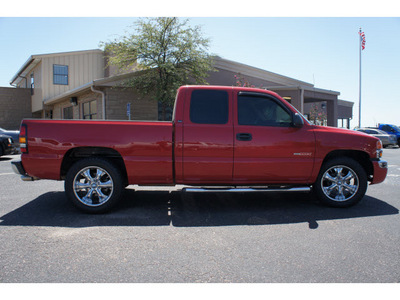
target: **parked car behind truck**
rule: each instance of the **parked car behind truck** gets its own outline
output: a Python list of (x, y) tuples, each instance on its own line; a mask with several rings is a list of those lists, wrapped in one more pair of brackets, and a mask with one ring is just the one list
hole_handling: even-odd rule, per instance
[(13, 140), (11, 136), (0, 134), (0, 157), (4, 155), (11, 155), (16, 153), (17, 151)]
[(397, 140), (397, 143), (400, 147), (400, 129), (398, 126), (390, 124), (378, 124), (378, 129), (379, 129), (388, 133), (388, 134), (392, 134), (396, 136)]
[(14, 145), (17, 150), (19, 151), (19, 131), (17, 130), (7, 130), (3, 128), (0, 128), (0, 134), (10, 136), (13, 140)]
[(383, 147), (393, 146), (397, 145), (397, 140), (396, 136), (392, 134), (388, 134), (387, 132), (380, 130), (376, 128), (357, 128), (356, 130), (376, 137), (380, 139), (383, 145)]
[(369, 182), (375, 184), (383, 181), (387, 173), (387, 163), (382, 159), (382, 142), (377, 138), (349, 130), (311, 125), (298, 111), (276, 93), (267, 90), (237, 87), (207, 86), (185, 86), (178, 89), (172, 122), (129, 121), (37, 120), (23, 120), (20, 131), (21, 161), (12, 163), (15, 171), (22, 175), (23, 180), (49, 179), (65, 181), (65, 192), (73, 204), (83, 211), (94, 213), (109, 211), (120, 199), (124, 188), (129, 184), (149, 185), (170, 185), (181, 184), (193, 186), (199, 191), (206, 191), (211, 186), (215, 190), (234, 191), (259, 190), (289, 190), (302, 191), (312, 189), (323, 203), (337, 207), (347, 207), (355, 204), (363, 198)]

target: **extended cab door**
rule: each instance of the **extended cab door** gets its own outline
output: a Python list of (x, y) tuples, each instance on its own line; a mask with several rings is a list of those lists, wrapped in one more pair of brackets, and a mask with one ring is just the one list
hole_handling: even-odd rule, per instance
[(207, 184), (228, 183), (232, 182), (233, 170), (233, 149), (232, 92), (230, 89), (214, 87), (188, 87), (186, 94), (183, 125), (183, 149), (182, 153), (183, 169), (183, 182), (187, 184)]
[(268, 94), (245, 92), (240, 92), (235, 95), (235, 119), (234, 136), (235, 140), (234, 153), (234, 182), (238, 184), (259, 183), (303, 183), (307, 181), (311, 174), (313, 168), (315, 151), (315, 138), (311, 127), (307, 124), (300, 128), (292, 127), (293, 112), (274, 96)]

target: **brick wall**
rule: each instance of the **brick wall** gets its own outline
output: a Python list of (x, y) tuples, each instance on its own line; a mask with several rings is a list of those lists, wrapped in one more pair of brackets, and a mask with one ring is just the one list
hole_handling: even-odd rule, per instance
[(127, 103), (131, 103), (131, 120), (158, 120), (158, 102), (150, 98), (145, 98), (141, 97), (131, 89), (127, 88), (108, 88), (105, 90), (106, 96), (106, 118), (110, 120), (128, 120), (127, 111)]
[(63, 119), (63, 109), (67, 107), (71, 107), (72, 105), (73, 113), (73, 118), (76, 119), (82, 119), (83, 117), (83, 106), (82, 108), (83, 103), (90, 101), (96, 100), (97, 106), (97, 119), (102, 119), (102, 98), (100, 94), (96, 93), (90, 91), (77, 97), (78, 105), (74, 106), (70, 103), (70, 99), (65, 100), (65, 101), (54, 104), (53, 111), (53, 119)]
[[(106, 120), (128, 120), (127, 111), (127, 103), (131, 103), (131, 120), (158, 120), (158, 102), (150, 98), (145, 98), (141, 97), (131, 89), (127, 88), (106, 88), (104, 89), (106, 100)], [(73, 106), (71, 104), (69, 99), (58, 103), (54, 104), (53, 109), (53, 119), (63, 119), (63, 109), (66, 107), (73, 107), (73, 118), (76, 119), (83, 119), (83, 103), (90, 101), (96, 100), (97, 104), (97, 119), (102, 119), (102, 98), (101, 94), (90, 91), (77, 96), (78, 104), (77, 106)]]
[(27, 118), (32, 118), (31, 99), (30, 89), (20, 88), (16, 88), (0, 87), (0, 127), (10, 130), (18, 130), (22, 119)]
[[(143, 98), (136, 94), (132, 89), (124, 88), (106, 88), (104, 89), (106, 100), (106, 120), (128, 120), (127, 111), (127, 103), (131, 103), (131, 120), (158, 120), (158, 103), (154, 100), (147, 98)], [(83, 103), (94, 100), (97, 100), (97, 119), (102, 119), (102, 95), (91, 91), (78, 96), (78, 105), (73, 107), (73, 119), (83, 119)], [(53, 119), (63, 119), (63, 108), (71, 106), (69, 99), (53, 105)]]

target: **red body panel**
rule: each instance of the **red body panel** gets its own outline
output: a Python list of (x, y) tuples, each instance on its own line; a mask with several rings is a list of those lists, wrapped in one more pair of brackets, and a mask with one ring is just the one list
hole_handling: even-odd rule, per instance
[[(270, 183), (271, 184), (302, 183), (307, 182), (311, 175), (314, 163), (315, 147), (315, 139), (312, 127), (307, 124), (300, 128), (290, 127), (257, 126), (247, 125), (239, 125), (237, 109), (237, 92), (236, 94), (234, 108), (234, 137), (238, 134), (251, 134), (253, 140), (249, 141), (241, 141), (235, 138), (234, 171), (234, 182), (239, 185), (245, 185), (249, 182), (260, 184)], [(278, 99), (288, 107), (289, 105), (275, 93), (269, 93), (273, 96)]]
[[(232, 110), (232, 92), (228, 89), (229, 103), (229, 119), (227, 124), (195, 124), (191, 122), (189, 115), (191, 93), (195, 90), (204, 89), (210, 89), (210, 87), (205, 86), (201, 87), (189, 87), (186, 89), (183, 122), (183, 178), (182, 183), (187, 184), (231, 184), (233, 171), (233, 133)], [(212, 87), (213, 90), (227, 90), (223, 87)]]
[(372, 181), (371, 184), (376, 184), (380, 183), (384, 181), (387, 175), (388, 169), (386, 168), (382, 168), (380, 167), (378, 162), (374, 160), (373, 164), (374, 176)]
[[(376, 143), (379, 139), (354, 131), (309, 125), (306, 121), (303, 127), (278, 127), (238, 125), (237, 98), (240, 91), (263, 93), (272, 96), (291, 112), (296, 113), (295, 109), (277, 94), (265, 90), (235, 87), (197, 86), (187, 86), (179, 88), (175, 104), (174, 122), (101, 121), (24, 120), (23, 124), (27, 125), (28, 153), (22, 155), (22, 163), (28, 175), (39, 178), (61, 180), (60, 170), (62, 162), (68, 151), (81, 147), (100, 147), (116, 150), (125, 162), (129, 184), (156, 185), (187, 184), (196, 185), (256, 185), (279, 184), (312, 184), (317, 178), (321, 165), (326, 157), (334, 151), (360, 151), (372, 159), (376, 158)], [(199, 89), (210, 89), (227, 91), (229, 95), (229, 119), (226, 124), (216, 125), (191, 123), (189, 116), (191, 91)], [(374, 162), (374, 183), (382, 182), (387, 174)], [(237, 140), (236, 135), (241, 133), (249, 133), (253, 138), (249, 141)]]
[(326, 156), (333, 151), (357, 151), (368, 154), (368, 156), (372, 159), (376, 158), (376, 144), (379, 139), (366, 134), (361, 133), (357, 131), (321, 126), (312, 126), (316, 137), (316, 145), (315, 166), (309, 182), (314, 182), (317, 178), (320, 168)]
[(172, 171), (172, 122), (131, 122), (109, 121), (60, 121), (38, 120), (24, 120), (28, 127), (28, 154), (22, 154), (22, 163), (27, 173), (32, 176), (48, 179), (60, 180), (60, 169), (63, 158), (69, 150), (80, 147), (102, 147), (116, 150), (122, 157), (125, 163), (129, 182), (141, 184), (173, 184)]

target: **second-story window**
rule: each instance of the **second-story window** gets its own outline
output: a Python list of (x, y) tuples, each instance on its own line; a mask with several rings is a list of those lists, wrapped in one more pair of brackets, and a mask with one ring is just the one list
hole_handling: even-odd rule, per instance
[(62, 85), (68, 85), (68, 66), (66, 65), (58, 65), (54, 64), (53, 67), (53, 84)]

